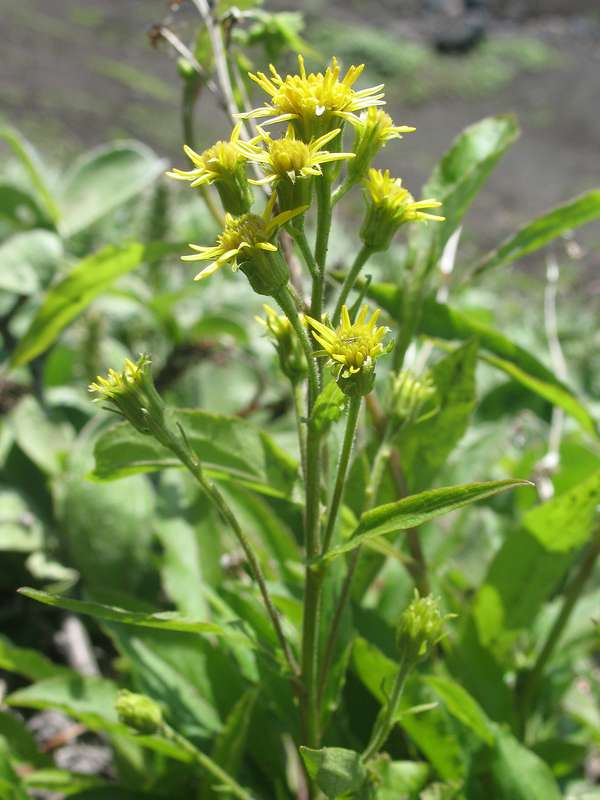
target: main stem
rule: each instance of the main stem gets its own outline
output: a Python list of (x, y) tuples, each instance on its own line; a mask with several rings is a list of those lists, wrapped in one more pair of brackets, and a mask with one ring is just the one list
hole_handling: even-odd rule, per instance
[(339, 460), (336, 479), (323, 539), (322, 554), (326, 554), (330, 546), (341, 502), (352, 448), (361, 406), (362, 396), (350, 397), (346, 427)]
[(352, 289), (361, 269), (369, 258), (373, 251), (364, 244), (357, 254), (355, 260), (342, 285), (336, 304), (333, 316), (333, 325), (335, 326), (339, 324), (341, 314), (341, 310), (349, 294)]
[(320, 740), (317, 679), (318, 671), (318, 637), (321, 589), (321, 572), (312, 563), (321, 552), (319, 503), (321, 466), (320, 459), (320, 434), (314, 424), (312, 413), (319, 389), (319, 381), (313, 350), (304, 327), (301, 322), (291, 293), (287, 287), (273, 296), (290, 321), (300, 340), (307, 360), (309, 389), (306, 451), (305, 516), (304, 520), (306, 559), (301, 668), (301, 679), (304, 687), (303, 708), (306, 742), (309, 747), (318, 747)]
[(232, 530), (244, 552), (252, 574), (259, 587), (265, 605), (292, 676), (298, 677), (298, 666), (291, 651), (282, 628), (278, 613), (271, 599), (262, 570), (250, 542), (244, 533), (236, 517), (216, 486), (205, 479), (200, 463), (186, 445), (178, 438), (173, 436), (168, 444), (171, 450), (187, 468), (197, 481), (202, 489), (212, 501)]
[(315, 245), (315, 260), (318, 267), (318, 274), (313, 283), (311, 305), (311, 314), (315, 319), (320, 320), (322, 315), (322, 311), (326, 264), (328, 244), (332, 217), (331, 190), (331, 181), (326, 173), (316, 181), (316, 190), (318, 207), (316, 240)]
[[(346, 574), (334, 613), (326, 643), (319, 676), (319, 698), (322, 699), (326, 687), (328, 675), (333, 658), (336, 643), (343, 614), (350, 597), (351, 586), (362, 550), (361, 545), (351, 552)], [(377, 493), (390, 452), (387, 435), (384, 434), (373, 463), (371, 477), (365, 493), (365, 512), (373, 507), (377, 497)]]

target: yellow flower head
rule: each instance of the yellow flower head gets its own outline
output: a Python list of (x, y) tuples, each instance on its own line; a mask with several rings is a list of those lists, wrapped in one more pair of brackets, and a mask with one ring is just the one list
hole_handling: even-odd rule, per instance
[(365, 303), (361, 309), (355, 322), (351, 321), (348, 309), (344, 304), (342, 308), (340, 325), (335, 329), (307, 315), (306, 320), (313, 329), (313, 336), (323, 347), (323, 351), (317, 351), (315, 355), (330, 357), (338, 377), (348, 378), (360, 372), (372, 371), (375, 361), (390, 350), (384, 345), (383, 340), (389, 330), (386, 326), (376, 327), (376, 323), (381, 312), (378, 308), (367, 322), (368, 307)]
[(415, 132), (415, 128), (411, 126), (396, 126), (391, 118), (383, 109), (372, 106), (355, 118), (352, 124), (355, 129), (355, 139), (353, 147), (356, 157), (348, 167), (348, 175), (352, 182), (358, 181), (365, 173), (376, 155), (390, 140), (403, 138), (402, 134)]
[(154, 385), (150, 368), (151, 359), (143, 353), (136, 362), (126, 359), (123, 368), (120, 372), (110, 368), (107, 377), (98, 376), (89, 387), (89, 391), (97, 394), (96, 401), (107, 401), (112, 409), (127, 420), (140, 432), (146, 434), (152, 433), (160, 441), (164, 442), (167, 436), (164, 418), (164, 405)]
[(195, 187), (215, 184), (225, 210), (231, 213), (240, 214), (249, 211), (253, 199), (246, 175), (246, 158), (238, 146), (240, 136), (241, 122), (234, 127), (229, 141), (219, 141), (203, 152), (199, 154), (185, 144), (183, 149), (194, 165), (192, 170), (186, 171), (175, 168), (165, 174), (170, 177), (182, 181), (189, 181), (191, 187)]
[(285, 137), (273, 139), (268, 132), (263, 131), (249, 143), (239, 143), (239, 149), (249, 161), (259, 164), (267, 174), (261, 180), (250, 180), (252, 184), (260, 185), (287, 179), (293, 183), (299, 178), (322, 175), (321, 164), (354, 157), (354, 153), (332, 153), (322, 149), (340, 133), (339, 127), (309, 142), (296, 138), (293, 128), (289, 126)]
[(218, 141), (200, 154), (187, 145), (182, 148), (194, 166), (192, 170), (186, 171), (174, 168), (166, 173), (169, 177), (182, 181), (191, 181), (191, 187), (211, 184), (217, 181), (225, 179), (235, 173), (246, 161), (238, 146), (241, 126), (239, 122), (234, 128), (229, 141)]
[(273, 207), (277, 197), (273, 193), (261, 217), (252, 213), (246, 213), (240, 216), (226, 214), (224, 231), (218, 236), (216, 245), (206, 247), (190, 244), (191, 249), (195, 250), (196, 254), (181, 257), (185, 261), (208, 260), (212, 262), (195, 276), (195, 280), (201, 280), (215, 273), (227, 263), (231, 263), (234, 272), (241, 266), (258, 293), (270, 295), (271, 291), (264, 291), (254, 286), (251, 276), (253, 266), (254, 273), (261, 272), (266, 281), (270, 283), (267, 273), (278, 271), (277, 283), (287, 282), (287, 269), (283, 272), (283, 262), (280, 257), (267, 263), (264, 257), (278, 252), (277, 246), (271, 241), (280, 227), (294, 217), (304, 212), (307, 207), (301, 207), (273, 215)]
[(137, 362), (133, 362), (129, 359), (125, 360), (123, 369), (120, 373), (113, 369), (109, 369), (107, 377), (97, 376), (96, 381), (90, 384), (89, 391), (97, 394), (98, 396), (93, 398), (95, 402), (99, 402), (109, 400), (113, 400), (129, 392), (134, 388), (142, 385), (145, 375), (145, 370), (152, 363), (148, 355), (141, 355)]
[(298, 135), (307, 141), (339, 126), (341, 120), (351, 120), (354, 113), (370, 107), (384, 104), (383, 84), (356, 92), (353, 86), (364, 69), (364, 65), (350, 67), (343, 78), (335, 56), (323, 73), (307, 73), (302, 55), (298, 55), (299, 74), (282, 77), (271, 64), (269, 77), (263, 73), (249, 75), (270, 97), (270, 101), (245, 115), (254, 118), (271, 117), (270, 122), (291, 121)]
[(409, 191), (402, 186), (402, 180), (391, 176), (388, 170), (383, 171), (370, 168), (365, 183), (368, 206), (367, 214), (361, 232), (361, 236), (366, 245), (375, 250), (387, 249), (393, 236), (402, 224), (414, 221), (443, 221), (445, 217), (428, 213), (424, 209), (439, 208), (442, 204), (433, 198), (416, 201)]

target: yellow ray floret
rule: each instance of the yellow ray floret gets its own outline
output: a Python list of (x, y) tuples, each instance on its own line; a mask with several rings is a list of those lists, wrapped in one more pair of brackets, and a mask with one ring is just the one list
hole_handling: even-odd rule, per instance
[(222, 180), (236, 173), (245, 162), (244, 155), (238, 147), (240, 136), (241, 122), (234, 127), (229, 141), (218, 141), (208, 149), (199, 154), (186, 144), (182, 147), (194, 166), (192, 170), (186, 171), (175, 168), (165, 174), (170, 177), (182, 181), (190, 181), (192, 187), (211, 184), (216, 181)]
[(365, 303), (361, 309), (355, 322), (351, 321), (348, 309), (344, 304), (342, 308), (340, 325), (336, 329), (307, 315), (306, 319), (313, 330), (313, 336), (324, 349), (314, 354), (329, 357), (336, 367), (339, 374), (345, 378), (364, 370), (372, 368), (376, 360), (390, 350), (382, 342), (389, 330), (386, 326), (375, 327), (381, 312), (378, 308), (367, 322), (368, 307)]
[(135, 363), (129, 359), (125, 359), (124, 366), (120, 373), (112, 368), (108, 370), (107, 377), (97, 376), (96, 381), (89, 385), (89, 391), (99, 395), (93, 400), (98, 401), (110, 400), (122, 395), (143, 382), (145, 377), (145, 371), (151, 362), (150, 358), (146, 355), (142, 355)]
[(270, 76), (263, 73), (249, 74), (251, 78), (269, 95), (270, 99), (266, 104), (244, 115), (253, 118), (271, 117), (270, 122), (292, 121), (296, 129), (305, 137), (309, 138), (317, 128), (322, 133), (334, 127), (336, 119), (351, 119), (354, 113), (370, 107), (384, 104), (383, 84), (359, 91), (352, 87), (364, 69), (364, 65), (350, 67), (343, 77), (335, 56), (323, 73), (307, 73), (302, 56), (298, 54), (299, 74), (281, 76), (272, 64), (270, 67)]
[(424, 209), (428, 209), (441, 207), (442, 203), (434, 199), (427, 199), (416, 201), (407, 189), (402, 186), (402, 180), (391, 176), (389, 170), (382, 171), (374, 169), (370, 169), (364, 183), (368, 193), (368, 197), (375, 206), (385, 209), (386, 213), (392, 218), (396, 224), (418, 220), (444, 221), (445, 217), (424, 212)]
[(224, 231), (217, 237), (217, 243), (213, 246), (188, 245), (197, 253), (181, 257), (185, 261), (207, 260), (213, 262), (195, 276), (195, 281), (208, 277), (230, 262), (234, 271), (238, 269), (239, 263), (250, 260), (257, 251), (277, 252), (278, 247), (271, 242), (279, 228), (291, 219), (305, 211), (307, 207), (301, 207), (272, 216), (276, 196), (272, 195), (261, 217), (251, 213), (235, 216), (226, 214)]
[(322, 149), (340, 133), (339, 127), (309, 142), (296, 138), (293, 128), (289, 126), (284, 138), (272, 138), (270, 134), (261, 129), (260, 134), (250, 142), (240, 142), (238, 147), (248, 161), (258, 164), (266, 174), (261, 180), (249, 180), (252, 184), (260, 185), (278, 181), (287, 178), (293, 182), (299, 178), (322, 175), (321, 165), (339, 160), (353, 158), (355, 153), (333, 153)]

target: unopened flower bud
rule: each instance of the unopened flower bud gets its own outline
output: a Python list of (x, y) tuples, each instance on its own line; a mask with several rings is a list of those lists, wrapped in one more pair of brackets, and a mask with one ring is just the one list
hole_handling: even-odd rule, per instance
[(395, 423), (399, 426), (404, 426), (424, 421), (435, 414), (439, 408), (439, 402), (435, 386), (430, 375), (426, 375), (417, 377), (411, 370), (403, 370), (391, 377), (391, 410)]
[(113, 369), (109, 369), (107, 377), (98, 376), (88, 389), (97, 394), (95, 400), (108, 402), (113, 410), (120, 414), (141, 433), (154, 435), (159, 441), (165, 441), (166, 436), (165, 411), (163, 402), (154, 385), (150, 367), (151, 361), (148, 355), (142, 354), (135, 363), (127, 359), (120, 373)]
[(121, 689), (117, 697), (115, 707), (120, 721), (141, 734), (150, 735), (159, 731), (163, 724), (162, 712), (160, 706), (152, 699), (144, 695)]
[(268, 305), (263, 306), (267, 319), (256, 318), (259, 323), (264, 326), (276, 349), (282, 371), (292, 383), (296, 384), (304, 378), (307, 372), (307, 364), (303, 349), (297, 335), (286, 315), (279, 315)]
[(436, 644), (443, 638), (444, 623), (454, 615), (442, 615), (438, 602), (433, 596), (420, 597), (416, 591), (413, 600), (401, 616), (396, 635), (398, 648), (402, 656), (415, 663), (428, 655)]

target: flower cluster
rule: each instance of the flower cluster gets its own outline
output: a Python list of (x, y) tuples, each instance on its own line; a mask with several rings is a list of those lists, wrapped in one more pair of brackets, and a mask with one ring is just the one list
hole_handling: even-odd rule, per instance
[(263, 307), (266, 318), (256, 317), (257, 322), (264, 327), (267, 334), (273, 343), (277, 352), (281, 369), (291, 382), (295, 385), (305, 377), (307, 372), (307, 362), (300, 341), (287, 316), (278, 314), (266, 303)]
[(421, 597), (416, 589), (415, 595), (412, 601), (402, 614), (398, 625), (396, 635), (398, 648), (402, 656), (409, 661), (414, 663), (427, 656), (443, 637), (445, 623), (456, 615), (451, 614), (443, 615), (440, 609), (438, 601), (432, 596)]
[[(206, 259), (213, 262), (197, 275), (197, 280), (211, 275), (228, 262), (245, 273), (254, 289), (261, 294), (273, 294), (288, 282), (288, 270), (276, 242), (281, 228), (302, 233), (304, 213), (310, 208), (314, 182), (328, 180), (327, 192), (343, 161), (347, 164), (345, 181), (338, 189), (338, 198), (365, 176), (375, 156), (387, 142), (414, 131), (414, 127), (397, 125), (381, 107), (385, 104), (383, 84), (358, 90), (356, 85), (365, 65), (350, 66), (344, 74), (334, 56), (322, 72), (307, 72), (303, 58), (298, 55), (298, 73), (283, 75), (271, 64), (268, 74), (258, 72), (249, 76), (267, 95), (266, 103), (238, 116), (251, 121), (260, 120), (255, 137), (244, 139), (242, 121), (236, 124), (229, 139), (219, 141), (199, 154), (186, 145), (183, 149), (193, 164), (190, 170), (174, 168), (166, 174), (177, 180), (189, 182), (192, 187), (215, 186), (226, 214), (224, 228), (213, 246), (190, 245), (195, 254), (183, 257), (190, 261)], [(406, 222), (443, 219), (424, 210), (441, 205), (435, 200), (416, 201), (397, 179), (391, 178), (389, 174), (371, 170), (366, 181), (368, 205), (361, 235), (366, 246), (374, 251), (387, 247), (398, 228)], [(255, 201), (252, 185), (261, 186), (271, 195), (264, 213), (252, 211)], [(355, 130), (352, 150), (344, 151), (342, 140), (347, 123)], [(279, 137), (261, 126), (287, 122), (287, 129)], [(272, 280), (266, 277), (270, 269), (274, 274)], [(250, 177), (250, 168), (257, 174)]]

